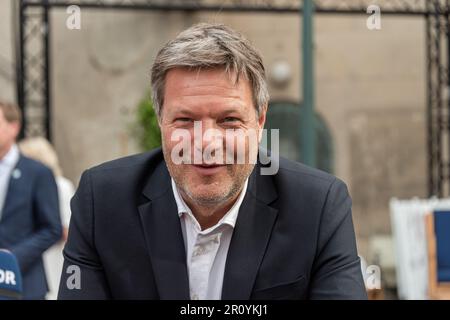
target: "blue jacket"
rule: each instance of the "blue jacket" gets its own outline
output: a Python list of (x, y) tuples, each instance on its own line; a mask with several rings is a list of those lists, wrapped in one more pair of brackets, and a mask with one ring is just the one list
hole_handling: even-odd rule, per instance
[(38, 162), (25, 157), (21, 155), (14, 171), (16, 173), (11, 176), (4, 206), (0, 222), (0, 247), (10, 250), (17, 257), (23, 277), (23, 299), (40, 299), (44, 298), (48, 290), (42, 255), (45, 250), (61, 239), (62, 229), (60, 218), (57, 186), (51, 170)]

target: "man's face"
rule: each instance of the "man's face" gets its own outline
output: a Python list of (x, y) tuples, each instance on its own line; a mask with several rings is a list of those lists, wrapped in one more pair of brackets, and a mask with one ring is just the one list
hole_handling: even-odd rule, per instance
[[(164, 102), (160, 122), (164, 157), (171, 175), (184, 197), (197, 204), (214, 206), (222, 204), (236, 196), (242, 188), (245, 181), (253, 169), (254, 163), (249, 163), (250, 155), (256, 156), (258, 139), (264, 126), (265, 116), (265, 110), (258, 116), (253, 101), (251, 87), (249, 81), (242, 76), (237, 84), (223, 69), (191, 70), (180, 67), (169, 71), (166, 76)], [(181, 129), (190, 133), (190, 163), (175, 164), (172, 152), (180, 140), (173, 141), (173, 135)], [(214, 161), (214, 165), (205, 166), (206, 162), (203, 157), (201, 163), (194, 159), (194, 154), (196, 149), (215, 151), (208, 154), (213, 155), (223, 154), (221, 161)], [(238, 139), (235, 134), (226, 134), (236, 132), (241, 138), (251, 133), (256, 133), (256, 144), (250, 144), (248, 139)], [(236, 153), (237, 149), (244, 152), (246, 161), (236, 164)], [(205, 131), (216, 132), (216, 139), (204, 135)], [(198, 127), (201, 123), (202, 134), (196, 136), (194, 127)], [(227, 152), (235, 161), (231, 161), (225, 159)]]
[(19, 131), (19, 124), (16, 122), (8, 122), (5, 118), (2, 110), (0, 108), (0, 156), (3, 157), (8, 151), (13, 143), (14, 143)]

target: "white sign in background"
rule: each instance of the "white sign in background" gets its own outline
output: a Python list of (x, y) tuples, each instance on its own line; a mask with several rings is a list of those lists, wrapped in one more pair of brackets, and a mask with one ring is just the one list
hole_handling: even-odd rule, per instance
[(409, 300), (423, 300), (428, 299), (428, 271), (427, 242), (425, 230), (425, 215), (437, 210), (450, 210), (450, 199), (422, 199), (400, 200), (393, 198), (390, 202), (390, 212), (396, 262), (396, 274), (399, 298)]

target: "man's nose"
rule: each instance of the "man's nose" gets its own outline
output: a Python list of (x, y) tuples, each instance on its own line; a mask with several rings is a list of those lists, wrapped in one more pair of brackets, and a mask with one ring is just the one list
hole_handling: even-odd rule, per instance
[(195, 135), (196, 143), (197, 146), (201, 145), (203, 150), (207, 147), (212, 148), (218, 148), (222, 147), (223, 137), (222, 131), (219, 128), (214, 120), (205, 120), (201, 122), (201, 134)]

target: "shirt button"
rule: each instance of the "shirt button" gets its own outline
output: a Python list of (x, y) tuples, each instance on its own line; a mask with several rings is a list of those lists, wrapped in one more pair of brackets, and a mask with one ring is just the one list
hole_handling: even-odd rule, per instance
[(200, 247), (196, 249), (193, 253), (194, 257), (201, 255), (205, 252), (204, 251), (203, 247)]

